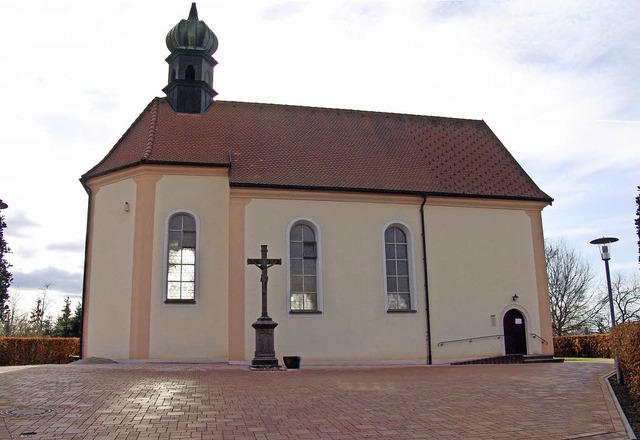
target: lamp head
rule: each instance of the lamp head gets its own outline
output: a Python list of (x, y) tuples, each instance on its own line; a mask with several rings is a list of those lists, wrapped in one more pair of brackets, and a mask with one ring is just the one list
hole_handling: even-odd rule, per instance
[(602, 260), (607, 261), (611, 259), (610, 250), (610, 245), (613, 243), (618, 241), (620, 239), (613, 237), (602, 237), (602, 238), (591, 240), (590, 244), (598, 245)]

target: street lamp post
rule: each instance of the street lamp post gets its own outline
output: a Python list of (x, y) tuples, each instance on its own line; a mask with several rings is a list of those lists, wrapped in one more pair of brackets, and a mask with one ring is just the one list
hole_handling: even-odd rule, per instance
[(613, 328), (616, 325), (611, 283), (610, 277), (609, 260), (611, 259), (610, 250), (610, 245), (613, 243), (618, 241), (618, 238), (612, 237), (604, 237), (592, 240), (590, 244), (598, 245), (600, 251), (601, 257), (605, 264), (606, 277), (607, 283), (609, 307), (610, 307), (611, 325), (612, 348), (614, 356), (614, 363), (617, 381), (622, 384), (621, 372), (620, 372), (616, 350), (615, 339), (613, 333)]

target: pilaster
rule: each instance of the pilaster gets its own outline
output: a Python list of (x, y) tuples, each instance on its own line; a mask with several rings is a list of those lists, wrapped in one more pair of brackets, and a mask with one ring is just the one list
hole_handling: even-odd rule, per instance
[(526, 212), (530, 219), (531, 223), (532, 240), (533, 246), (536, 281), (538, 297), (540, 328), (541, 335), (549, 344), (542, 344), (542, 353), (553, 355), (554, 351), (549, 292), (548, 287), (548, 278), (546, 266), (543, 228), (540, 210), (527, 210)]
[(150, 313), (151, 297), (153, 236), (155, 211), (156, 183), (162, 176), (158, 174), (144, 174), (132, 178), (136, 185), (136, 193), (133, 253), (130, 329), (129, 354), (130, 359), (148, 359), (149, 355), (150, 333)]

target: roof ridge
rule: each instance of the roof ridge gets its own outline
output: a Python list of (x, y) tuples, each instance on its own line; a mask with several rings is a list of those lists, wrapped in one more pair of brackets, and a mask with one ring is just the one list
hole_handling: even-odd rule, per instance
[(405, 113), (370, 110), (328, 107), (322, 107), (296, 104), (274, 103), (253, 102), (245, 101), (234, 101), (216, 100), (209, 108), (216, 104), (228, 104), (232, 105), (236, 104), (258, 106), (267, 106), (287, 108), (294, 108), (312, 110), (324, 111), (343, 112), (358, 113), (375, 114), (385, 116), (396, 116), (418, 118), (428, 118), (458, 121), (481, 122), (485, 121), (482, 119), (464, 118), (447, 116), (425, 115)]
[(144, 151), (141, 159), (144, 161), (148, 159), (152, 151), (154, 142), (158, 116), (159, 101), (160, 100), (156, 99), (153, 101), (153, 105), (151, 109), (151, 118), (148, 129), (148, 134), (145, 151)]

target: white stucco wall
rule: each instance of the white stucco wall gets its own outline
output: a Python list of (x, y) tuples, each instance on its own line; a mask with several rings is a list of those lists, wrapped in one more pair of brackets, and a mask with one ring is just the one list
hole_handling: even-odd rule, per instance
[[(88, 303), (86, 319), (88, 324), (86, 339), (87, 356), (117, 359), (129, 358), (130, 309), (131, 305), (132, 259), (135, 213), (136, 184), (129, 179), (100, 187), (95, 194), (93, 205), (93, 223), (91, 241), (91, 266)], [(129, 203), (130, 211), (124, 212), (125, 201)]]
[[(438, 344), (442, 342), (460, 339), (503, 334), (502, 317), (509, 308), (516, 308), (523, 313), (528, 337), (527, 344), (529, 353), (540, 353), (540, 340), (530, 336), (532, 332), (540, 334), (539, 312), (530, 217), (523, 210), (493, 209), (478, 207), (468, 207), (428, 206), (426, 212), (426, 227), (432, 338), (434, 362), (447, 362), (451, 360), (504, 354), (504, 340), (496, 338)], [(515, 303), (512, 298), (515, 293), (519, 298)], [(491, 322), (495, 315), (495, 327)]]
[[(154, 226), (153, 265), (149, 357), (153, 359), (196, 359), (227, 360), (228, 251), (228, 213), (229, 197), (228, 178), (224, 176), (191, 176), (165, 175), (157, 182)], [(198, 254), (197, 296), (195, 305), (164, 304), (164, 261), (166, 257), (166, 223), (168, 216), (178, 211), (188, 212), (197, 217), (199, 227), (198, 234)]]
[[(246, 206), (246, 227), (245, 252), (248, 258), (260, 257), (260, 244), (269, 244), (269, 257), (283, 259), (283, 265), (273, 267), (269, 272), (269, 314), (279, 324), (276, 330), (276, 356), (299, 355), (307, 361), (425, 361), (426, 353), (423, 277), (418, 264), (421, 260), (421, 246), (413, 246), (414, 300), (416, 313), (398, 314), (386, 314), (383, 266), (383, 231), (388, 222), (402, 222), (410, 229), (416, 242), (420, 241), (420, 226), (419, 205), (403, 205), (384, 203), (361, 203), (328, 201), (255, 199)], [(292, 220), (301, 217), (313, 220), (320, 227), (322, 260), (323, 307), (321, 315), (288, 315), (287, 310), (288, 295), (286, 289), (287, 227)], [(261, 315), (259, 268), (247, 267), (245, 281), (246, 325), (250, 325)], [(246, 360), (253, 358), (255, 333), (250, 327), (245, 334)]]
[[(283, 264), (269, 270), (269, 314), (276, 322), (276, 356), (301, 355), (305, 362), (376, 361), (426, 363), (427, 345), (420, 208), (421, 198), (343, 194), (310, 196), (308, 192), (252, 190), (241, 194), (242, 216), (233, 215), (233, 230), (242, 235), (244, 256), (230, 264), (230, 191), (224, 171), (197, 171), (190, 175), (176, 173), (172, 170), (159, 176), (154, 188), (153, 237), (151, 256), (148, 357), (152, 359), (193, 359), (228, 360), (230, 344), (240, 353), (233, 358), (248, 361), (254, 357), (254, 331), (250, 325), (261, 315), (260, 274), (258, 268), (246, 266), (246, 258), (258, 258), (261, 244), (269, 245), (269, 258), (282, 258)], [(530, 334), (541, 334), (531, 218), (516, 202), (442, 201), (432, 197), (425, 207), (432, 353), (434, 363), (504, 354), (504, 339), (495, 337), (468, 342), (437, 344), (448, 341), (503, 334), (502, 319), (508, 309), (517, 308), (525, 316), (528, 353), (541, 353), (540, 340)], [(131, 299), (136, 197), (136, 181), (126, 178), (104, 182), (94, 194), (88, 301), (87, 355), (123, 359), (130, 356), (131, 320)], [(287, 228), (295, 219), (307, 219), (319, 227), (321, 257), (319, 263), (323, 295), (321, 315), (295, 315), (288, 313), (287, 270)], [(166, 219), (179, 210), (197, 216), (199, 252), (197, 304), (164, 304)], [(386, 225), (399, 223), (409, 232), (411, 261), (412, 303), (415, 313), (386, 313), (383, 234)], [(235, 291), (233, 311), (229, 304), (229, 278), (238, 274), (244, 285)], [(244, 310), (244, 321), (229, 333), (230, 318)], [(131, 212), (124, 212), (124, 202), (129, 202)]]
[[(408, 361), (427, 362), (425, 304), (419, 202), (403, 204), (304, 200), (256, 199), (247, 204), (245, 250), (247, 257), (259, 257), (260, 244), (268, 244), (270, 258), (283, 258), (283, 266), (269, 269), (269, 314), (279, 324), (276, 330), (276, 356), (300, 355), (308, 362), (365, 361)], [(460, 339), (504, 334), (502, 318), (510, 308), (517, 308), (525, 317), (528, 353), (541, 353), (540, 340), (532, 337), (531, 333), (540, 334), (538, 296), (530, 219), (524, 209), (485, 207), (474, 201), (471, 206), (439, 206), (437, 200), (430, 200), (425, 208), (429, 286), (432, 354), (434, 363), (504, 354), (504, 337), (498, 337), (440, 345), (437, 343)], [(286, 233), (288, 223), (297, 218), (306, 218), (314, 221), (321, 229), (323, 302), (322, 315), (291, 315), (287, 313)], [(390, 222), (400, 222), (409, 228), (413, 237), (414, 302), (417, 313), (396, 315), (385, 312), (382, 232)], [(246, 327), (260, 315), (260, 286), (258, 268), (248, 268), (245, 278)], [(250, 328), (245, 334), (246, 360), (253, 358), (254, 331)], [(511, 299), (517, 292), (519, 300), (515, 302)]]

